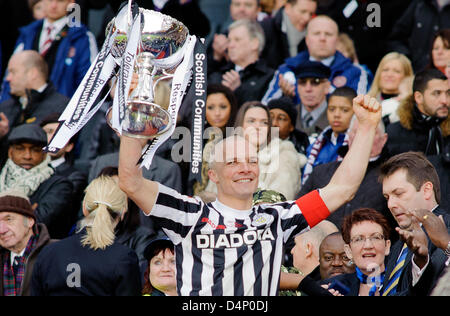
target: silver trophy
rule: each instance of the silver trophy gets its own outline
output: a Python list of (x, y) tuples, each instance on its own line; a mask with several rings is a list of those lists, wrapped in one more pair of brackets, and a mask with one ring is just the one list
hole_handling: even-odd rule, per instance
[[(173, 123), (168, 111), (169, 99), (161, 100), (166, 96), (170, 96), (170, 82), (177, 67), (183, 59), (189, 31), (182, 23), (171, 17), (158, 12), (139, 8), (141, 16), (141, 34), (134, 71), (138, 74), (138, 84), (127, 99), (125, 114), (122, 124), (122, 133), (127, 136), (138, 138), (154, 138), (167, 132)], [(127, 44), (127, 33), (130, 21), (130, 14), (123, 10), (114, 20), (112, 25), (113, 31), (118, 31), (111, 49), (111, 54), (117, 59), (123, 58)], [(158, 94), (163, 96), (158, 99)]]

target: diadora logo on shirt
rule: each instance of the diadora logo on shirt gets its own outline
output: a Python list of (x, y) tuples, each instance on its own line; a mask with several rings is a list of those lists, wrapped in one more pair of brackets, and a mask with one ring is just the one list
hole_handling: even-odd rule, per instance
[(232, 234), (222, 234), (216, 235), (212, 234), (196, 235), (197, 247), (200, 249), (207, 249), (230, 248), (236, 248), (244, 245), (248, 245), (250, 246), (254, 244), (258, 241), (270, 241), (275, 239), (270, 228), (263, 229), (246, 231), (241, 234), (236, 233)]

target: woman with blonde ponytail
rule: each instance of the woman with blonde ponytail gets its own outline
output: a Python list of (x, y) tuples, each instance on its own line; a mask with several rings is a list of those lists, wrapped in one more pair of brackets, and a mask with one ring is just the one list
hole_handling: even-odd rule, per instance
[(103, 176), (93, 180), (86, 189), (83, 204), (83, 213), (85, 217), (81, 223), (81, 227), (75, 235), (55, 243), (44, 249), (38, 259), (33, 272), (32, 281), (32, 295), (43, 296), (62, 295), (66, 296), (73, 295), (106, 296), (140, 295), (141, 286), (140, 279), (140, 273), (137, 255), (133, 250), (115, 241), (115, 227), (126, 212), (128, 203), (126, 194), (120, 190), (116, 180), (112, 177)]
[(127, 210), (128, 203), (126, 194), (120, 190), (115, 179), (111, 177), (105, 177), (103, 176), (92, 181), (90, 185), (87, 187), (85, 197), (83, 201), (83, 213), (86, 217), (81, 224), (82, 228), (86, 227), (87, 234), (82, 238), (82, 246), (88, 246), (95, 250), (100, 249), (104, 249), (114, 243), (115, 236), (114, 231), (116, 226)]

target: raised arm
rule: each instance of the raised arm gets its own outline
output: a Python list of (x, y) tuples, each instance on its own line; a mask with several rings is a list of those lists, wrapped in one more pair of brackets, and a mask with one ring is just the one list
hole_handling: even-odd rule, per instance
[(361, 183), (365, 175), (368, 164), (377, 126), (381, 118), (381, 106), (376, 99), (366, 95), (359, 95), (353, 101), (353, 108), (359, 123), (354, 140), (351, 147), (330, 181), (328, 185), (320, 190), (321, 197), (331, 213), (339, 207), (353, 198)]
[(142, 152), (143, 142), (138, 139), (122, 136), (121, 139), (119, 161), (119, 185), (122, 191), (124, 191), (137, 205), (139, 207), (148, 215), (152, 209), (158, 194), (158, 183), (156, 182), (145, 179), (142, 175), (142, 171), (137, 164)]

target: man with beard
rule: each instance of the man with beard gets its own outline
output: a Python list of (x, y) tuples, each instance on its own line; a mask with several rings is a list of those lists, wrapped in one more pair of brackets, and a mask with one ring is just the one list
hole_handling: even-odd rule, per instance
[(387, 131), (389, 138), (387, 145), (389, 153), (393, 155), (409, 151), (418, 151), (422, 152), (426, 155), (436, 155), (441, 153), (450, 139), (450, 120), (449, 116), (450, 98), (450, 92), (449, 83), (447, 77), (438, 70), (434, 69), (430, 69), (417, 74), (414, 80), (413, 87), (413, 95), (408, 98), (399, 106), (398, 113), (400, 121), (389, 125)]

